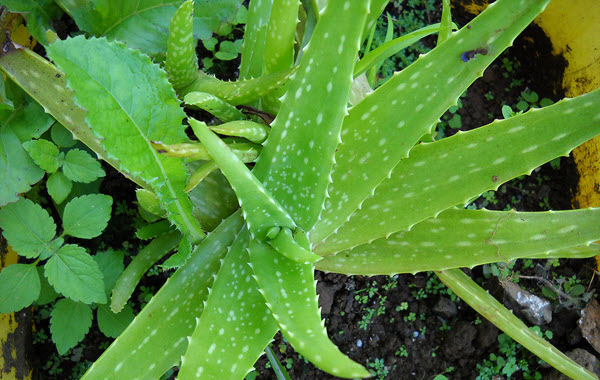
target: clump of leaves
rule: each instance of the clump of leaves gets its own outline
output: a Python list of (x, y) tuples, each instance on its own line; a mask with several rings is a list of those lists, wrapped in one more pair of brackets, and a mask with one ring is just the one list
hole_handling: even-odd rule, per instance
[[(458, 268), (525, 257), (587, 257), (597, 254), (600, 235), (595, 209), (547, 213), (496, 212), (455, 208), (468, 200), (567, 152), (600, 132), (597, 121), (598, 91), (431, 143), (418, 142), (478, 76), (546, 6), (548, 1), (499, 0), (464, 28), (452, 35), (450, 18), (443, 19), (444, 42), (375, 90), (353, 82), (357, 66), (371, 66), (357, 63), (358, 48), (386, 2), (329, 0), (322, 10), (310, 2), (250, 2), (238, 82), (222, 82), (197, 70), (190, 1), (183, 3), (172, 19), (164, 71), (147, 56), (111, 39), (76, 37), (52, 43), (45, 48), (56, 67), (8, 41), (8, 52), (0, 57), (0, 66), (10, 78), (31, 92), (60, 122), (106, 160), (140, 184), (147, 205), (177, 228), (192, 252), (184, 263), (86, 374), (84, 379), (158, 377), (181, 360), (180, 377), (243, 378), (279, 329), (297, 352), (325, 371), (340, 377), (368, 377), (370, 372), (341, 353), (327, 337), (318, 308), (313, 269), (350, 274), (372, 275), (432, 271), (456, 294), (529, 349), (571, 377), (594, 378), (527, 327)], [(214, 127), (184, 115), (180, 98), (191, 107), (205, 108), (232, 120)], [(161, 255), (140, 255), (135, 274)], [(235, 213), (227, 202), (233, 190), (241, 209)], [(40, 81), (31, 82), (22, 68), (40, 72)], [(306, 15), (299, 36), (295, 22), (301, 9)], [(72, 109), (61, 108), (57, 98), (73, 105)], [(185, 131), (188, 124), (197, 139), (190, 139)], [(214, 229), (208, 227), (215, 219), (223, 221)], [(237, 105), (252, 113), (236, 112)]]

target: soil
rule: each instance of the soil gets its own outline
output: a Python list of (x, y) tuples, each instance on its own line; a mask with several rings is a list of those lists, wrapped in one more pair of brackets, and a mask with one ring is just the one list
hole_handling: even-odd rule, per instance
[[(498, 353), (498, 338), (500, 331), (476, 313), (439, 283), (431, 273), (408, 275), (365, 277), (317, 273), (319, 300), (328, 334), (341, 351), (360, 363), (369, 365), (379, 379), (432, 379), (440, 373), (451, 379), (476, 379), (479, 373), (478, 366), (493, 353)], [(496, 60), (470, 88), (461, 100), (463, 106), (456, 111), (462, 118), (462, 130), (469, 130), (488, 123), (494, 118), (502, 118), (501, 108), (504, 103), (514, 107), (522, 91), (528, 88), (539, 95), (556, 101), (563, 97), (557, 84), (564, 63), (550, 53), (550, 46), (539, 27), (531, 26), (515, 41), (514, 46)], [(503, 209), (508, 205), (519, 210), (571, 209), (572, 192), (578, 179), (573, 161), (570, 157), (560, 158), (560, 169), (547, 164), (536, 170), (531, 176), (518, 179), (502, 186), (495, 194), (495, 203), (482, 197), (472, 203), (478, 208)], [(49, 339), (37, 342), (34, 347), (38, 361), (37, 368), (43, 368), (37, 378), (50, 379), (78, 378), (89, 364), (96, 360), (111, 341), (100, 334), (95, 321), (85, 340), (61, 359), (56, 359), (56, 350)], [(551, 342), (564, 352), (578, 347), (596, 353), (577, 330), (578, 311), (555, 307), (553, 322), (539, 327), (555, 333)], [(334, 379), (297, 355), (278, 333), (270, 346), (293, 379)], [(120, 202), (135, 210), (135, 185), (106, 165), (107, 175), (100, 190), (114, 198), (115, 205)], [(132, 214), (123, 213), (113, 218), (111, 225), (118, 223), (118, 228), (109, 230), (90, 245), (95, 250), (102, 241), (110, 241), (114, 247), (134, 247), (142, 243), (133, 240)], [(592, 277), (594, 264), (592, 260), (561, 260), (561, 265), (553, 270), (556, 274), (580, 278), (588, 290), (600, 291), (600, 281), (586, 282)], [(168, 275), (162, 272), (145, 278), (133, 298), (140, 309), (148, 292), (157, 291)], [(497, 277), (485, 278), (481, 267), (467, 272), (501, 301), (504, 296)], [(275, 375), (264, 355), (257, 363), (256, 379), (274, 379)], [(517, 356), (529, 362), (533, 371), (538, 370), (545, 376), (552, 370), (534, 360), (528, 351), (520, 349)], [(48, 308), (39, 308), (36, 314), (37, 329), (49, 336)], [(472, 17), (459, 10), (452, 16), (459, 26), (465, 25)], [(538, 294), (542, 294), (539, 282), (523, 280), (519, 284)], [(523, 274), (534, 275), (533, 269), (524, 269), (519, 262), (513, 269)], [(512, 71), (507, 74), (505, 59), (511, 62)], [(443, 133), (449, 135), (457, 132), (448, 126)], [(510, 379), (524, 378), (518, 370)], [(438, 8), (431, 17), (440, 19)], [(514, 85), (514, 79), (522, 80), (520, 85)], [(67, 30), (72, 30), (73, 25), (67, 25)]]

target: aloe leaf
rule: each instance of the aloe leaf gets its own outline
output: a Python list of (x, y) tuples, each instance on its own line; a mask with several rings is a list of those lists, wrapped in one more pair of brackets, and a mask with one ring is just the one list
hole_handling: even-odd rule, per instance
[(439, 45), (444, 42), (451, 37), (453, 26), (451, 12), (451, 7), (450, 0), (442, 0), (442, 13), (440, 27), (440, 31), (438, 37), (437, 44)]
[(321, 369), (339, 377), (353, 378), (370, 376), (369, 372), (360, 365), (346, 357), (329, 339), (321, 317), (316, 294), (316, 282), (314, 278), (314, 266), (310, 264), (300, 264), (295, 261), (287, 259), (265, 244), (253, 239), (248, 248), (253, 271), (261, 292), (266, 300), (267, 304), (285, 337), (295, 350)]
[(439, 23), (427, 26), (389, 41), (371, 51), (358, 62), (354, 70), (354, 76), (355, 78), (369, 69), (378, 62), (390, 57), (395, 54), (425, 37), (438, 32), (442, 29)]
[(285, 71), (276, 72), (256, 78), (229, 82), (223, 81), (203, 73), (202, 71), (198, 71), (198, 78), (189, 86), (182, 89), (178, 94), (183, 97), (191, 92), (204, 92), (213, 94), (232, 105), (249, 104), (267, 95), (278, 88), (282, 86), (293, 72), (293, 70), (287, 70)]
[(183, 358), (179, 376), (185, 378), (200, 377), (210, 379), (242, 379), (250, 370), (278, 329), (277, 325), (257, 288), (257, 284), (252, 277), (252, 271), (248, 264), (249, 258), (246, 249), (250, 237), (247, 230), (242, 230), (229, 250), (217, 275), (211, 289), (201, 316), (197, 321), (197, 326), (190, 338), (188, 348)]
[[(498, 0), (470, 23), (471, 29), (463, 28), (444, 43), (421, 57), (414, 63), (394, 76), (352, 108), (344, 121), (342, 132), (342, 142), (338, 147), (335, 158), (336, 163), (331, 174), (332, 182), (328, 189), (330, 197), (326, 200), (323, 214), (311, 233), (311, 241), (317, 243), (334, 232), (361, 204), (390, 173), (400, 160), (406, 158), (410, 150), (441, 116), (458, 98), (473, 81), (482, 75), (483, 71), (545, 7), (549, 0), (536, 0), (523, 3), (519, 0)], [(475, 49), (486, 46), (489, 55), (480, 55), (468, 62), (463, 62), (457, 52)], [(393, 150), (388, 145), (395, 142)]]
[[(65, 74), (52, 64), (31, 51), (26, 49), (16, 49), (0, 56), (0, 69), (43, 107), (45, 111), (51, 115), (73, 134), (73, 138), (81, 141), (91, 149), (101, 158), (117, 169), (119, 161), (108, 156), (99, 137), (95, 135), (85, 121), (86, 111), (75, 103), (74, 92), (67, 87)], [(148, 186), (142, 180), (127, 173), (122, 173), (142, 187)]]
[[(335, 150), (340, 138), (340, 129), (346, 110), (354, 66), (369, 1), (356, 2), (337, 0), (331, 0), (321, 15), (321, 20), (316, 26), (311, 40), (305, 50), (298, 68), (282, 101), (280, 112), (272, 124), (272, 129), (254, 169), (255, 174), (281, 203), (299, 226), (306, 230), (311, 228), (321, 213), (334, 157)], [(329, 55), (326, 60), (321, 57), (324, 53)]]
[(157, 379), (170, 368), (178, 363), (187, 346), (186, 336), (191, 335), (195, 327), (195, 319), (203, 310), (203, 302), (207, 296), (209, 287), (213, 281), (212, 274), (218, 271), (220, 262), (243, 223), (241, 216), (235, 215), (223, 222), (220, 226), (207, 236), (195, 250), (186, 264), (175, 272), (167, 282), (136, 317), (127, 328), (89, 369), (82, 379), (88, 380), (93, 379), (120, 378), (124, 379), (145, 378)]
[(268, 135), (270, 130), (266, 125), (246, 120), (239, 120), (227, 123), (211, 126), (210, 129), (215, 132), (223, 135), (243, 137), (255, 143), (259, 144), (265, 141)]
[(273, 227), (287, 227), (295, 230), (295, 223), (281, 206), (268, 192), (259, 181), (249, 170), (245, 165), (205, 124), (193, 119), (189, 119), (190, 125), (196, 135), (203, 144), (229, 181), (238, 198), (247, 225), (252, 235), (262, 240), (266, 238), (267, 231)]
[(263, 75), (279, 71), (284, 71), (293, 68), (294, 64), (294, 50), (296, 27), (298, 20), (298, 12), (300, 5), (300, 0), (274, 0), (271, 10), (267, 30), (265, 42), (265, 55), (263, 59)]
[(169, 79), (176, 91), (191, 84), (197, 78), (198, 66), (198, 59), (196, 53), (196, 40), (193, 35), (193, 8), (194, 2), (189, 0), (183, 3), (174, 14), (169, 27), (168, 44), (167, 55), (165, 63), (165, 69), (169, 75)]
[(432, 143), (419, 145), (412, 150), (410, 158), (404, 160), (394, 169), (390, 179), (381, 183), (374, 195), (362, 204), (362, 208), (354, 213), (348, 222), (315, 250), (319, 252), (341, 250), (405, 229), (454, 205), (468, 203), (470, 199), (486, 191), (496, 189), (503, 183), (522, 174), (529, 174), (534, 168), (561, 155), (567, 155), (574, 148), (600, 133), (600, 125), (593, 119), (598, 117), (597, 106), (600, 102), (600, 89), (573, 99), (567, 99), (543, 109), (537, 109), (506, 120), (496, 121), (486, 126)]
[(218, 169), (218, 165), (213, 161), (210, 161), (200, 166), (197, 170), (193, 172), (184, 190), (188, 193), (198, 186), (209, 174)]
[[(148, 54), (153, 55), (167, 52), (167, 45), (169, 24), (178, 6), (184, 1), (178, 0), (142, 0), (133, 2), (117, 0), (58, 0), (57, 2), (75, 21), (80, 29), (96, 36), (104, 36), (126, 42), (129, 47), (139, 49)], [(226, 0), (222, 1), (199, 1), (194, 4), (194, 37), (201, 39), (208, 39), (214, 33), (233, 22), (241, 5), (241, 0)]]
[[(188, 193), (191, 200), (194, 205), (194, 214), (202, 223), (208, 231), (211, 231), (219, 225), (223, 219), (228, 217), (239, 208), (235, 193), (231, 188), (227, 180), (220, 171), (216, 170), (211, 173), (192, 190)], [(193, 172), (205, 162), (198, 161), (188, 163), (189, 170)]]
[(386, 238), (381, 238), (346, 251), (339, 252), (334, 256), (328, 256), (316, 264), (317, 269), (330, 272), (365, 275), (392, 275), (398, 273), (412, 273), (461, 267), (471, 267), (482, 264), (501, 261), (505, 262), (518, 258), (549, 258), (562, 257), (581, 258), (597, 255), (600, 251), (600, 245), (591, 243), (600, 239), (600, 227), (597, 222), (600, 217), (600, 209), (575, 210), (554, 212), (505, 212), (480, 210), (450, 209), (443, 212), (436, 218), (431, 218), (417, 224), (409, 231), (397, 232)]
[[(133, 173), (151, 185), (159, 200), (166, 205), (169, 219), (184, 233), (189, 232), (194, 242), (204, 237), (204, 233), (192, 214), (192, 205), (184, 191), (188, 175), (181, 160), (160, 156), (151, 145), (149, 141), (160, 140), (166, 143), (177, 143), (187, 140), (181, 120), (185, 116), (172, 88), (166, 78), (166, 74), (139, 52), (127, 48), (121, 43), (109, 42), (104, 39), (86, 39), (81, 36), (63, 41), (57, 41), (48, 47), (47, 53), (67, 75), (71, 87), (75, 90), (77, 102), (88, 111), (85, 119), (97, 135), (103, 137), (103, 145), (112, 157), (118, 159), (120, 171)], [(87, 51), (81, 56), (80, 51)]]
[(244, 42), (242, 48), (240, 70), (239, 78), (242, 80), (254, 78), (261, 76), (263, 63), (266, 36), (273, 0), (264, 0), (262, 1), (253, 1), (249, 4), (246, 27), (244, 35)]
[(112, 291), (111, 302), (110, 308), (115, 314), (121, 311), (131, 296), (137, 285), (145, 273), (157, 262), (176, 247), (181, 239), (181, 234), (176, 231), (171, 231), (160, 236), (155, 239), (138, 253), (119, 277)]
[(597, 379), (597, 377), (586, 370), (530, 329), (518, 318), (487, 292), (478, 285), (459, 269), (450, 269), (443, 271), (436, 272), (439, 278), (456, 294), (478, 312), (516, 341), (553, 367), (569, 377), (575, 379)]
[(222, 100), (218, 97), (212, 94), (204, 92), (199, 92), (195, 91), (187, 94), (183, 99), (186, 104), (196, 106), (192, 108), (200, 108), (210, 113), (223, 122), (227, 122), (235, 120), (243, 120), (246, 118), (243, 113), (232, 105)]

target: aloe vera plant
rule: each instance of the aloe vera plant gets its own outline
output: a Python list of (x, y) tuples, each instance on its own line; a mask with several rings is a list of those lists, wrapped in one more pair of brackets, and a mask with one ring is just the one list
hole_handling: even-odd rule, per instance
[[(136, 318), (84, 375), (85, 379), (124, 378), (158, 378), (171, 367), (181, 363), (179, 378), (243, 378), (279, 329), (298, 352), (324, 371), (343, 378), (369, 377), (368, 371), (342, 354), (328, 338), (318, 308), (313, 270), (368, 275), (409, 273), (433, 269), (447, 285), (500, 328), (569, 377), (596, 378), (539, 337), (462, 273), (459, 268), (518, 258), (588, 257), (598, 254), (598, 209), (541, 213), (476, 211), (457, 208), (468, 200), (561, 155), (566, 155), (575, 147), (600, 133), (599, 90), (433, 143), (418, 143), (445, 111), (551, 0), (499, 0), (464, 28), (450, 35), (448, 20), (440, 28), (446, 36), (436, 48), (348, 107), (356, 76), (369, 67), (357, 60), (359, 46), (387, 1), (328, 0), (321, 10), (314, 1), (250, 1), (239, 82), (221, 82), (197, 70), (191, 19), (193, 8), (188, 0), (177, 10), (171, 23), (164, 71), (147, 57), (117, 41), (79, 36), (50, 44), (46, 48), (53, 65), (11, 41), (0, 59), (0, 68), (77, 137), (142, 187), (139, 200), (146, 207), (167, 218), (194, 248), (187, 259)], [(189, 139), (183, 131), (181, 101), (232, 121), (212, 127), (189, 117), (188, 122), (199, 141)], [(270, 126), (247, 119), (233, 105), (248, 105), (277, 114)], [(297, 36), (289, 28), (300, 7), (305, 7), (304, 36)], [(226, 201), (235, 193), (240, 209), (235, 213)], [(464, 61), (464, 52), (474, 52)], [(119, 296), (117, 308), (125, 301)]]

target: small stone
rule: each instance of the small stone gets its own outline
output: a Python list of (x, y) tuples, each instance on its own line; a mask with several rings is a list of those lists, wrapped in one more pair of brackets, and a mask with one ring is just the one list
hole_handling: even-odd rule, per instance
[(581, 312), (581, 317), (578, 322), (579, 327), (583, 336), (597, 352), (600, 352), (600, 306), (596, 300), (592, 300)]
[(535, 325), (541, 325), (550, 323), (552, 320), (552, 309), (550, 301), (541, 298), (523, 289), (518, 284), (508, 281), (502, 284), (510, 307), (514, 309), (516, 313), (520, 314), (532, 324)]
[(436, 304), (433, 309), (434, 312), (443, 318), (447, 319), (447, 320), (452, 318), (457, 315), (457, 305), (448, 298), (446, 297), (441, 297)]

